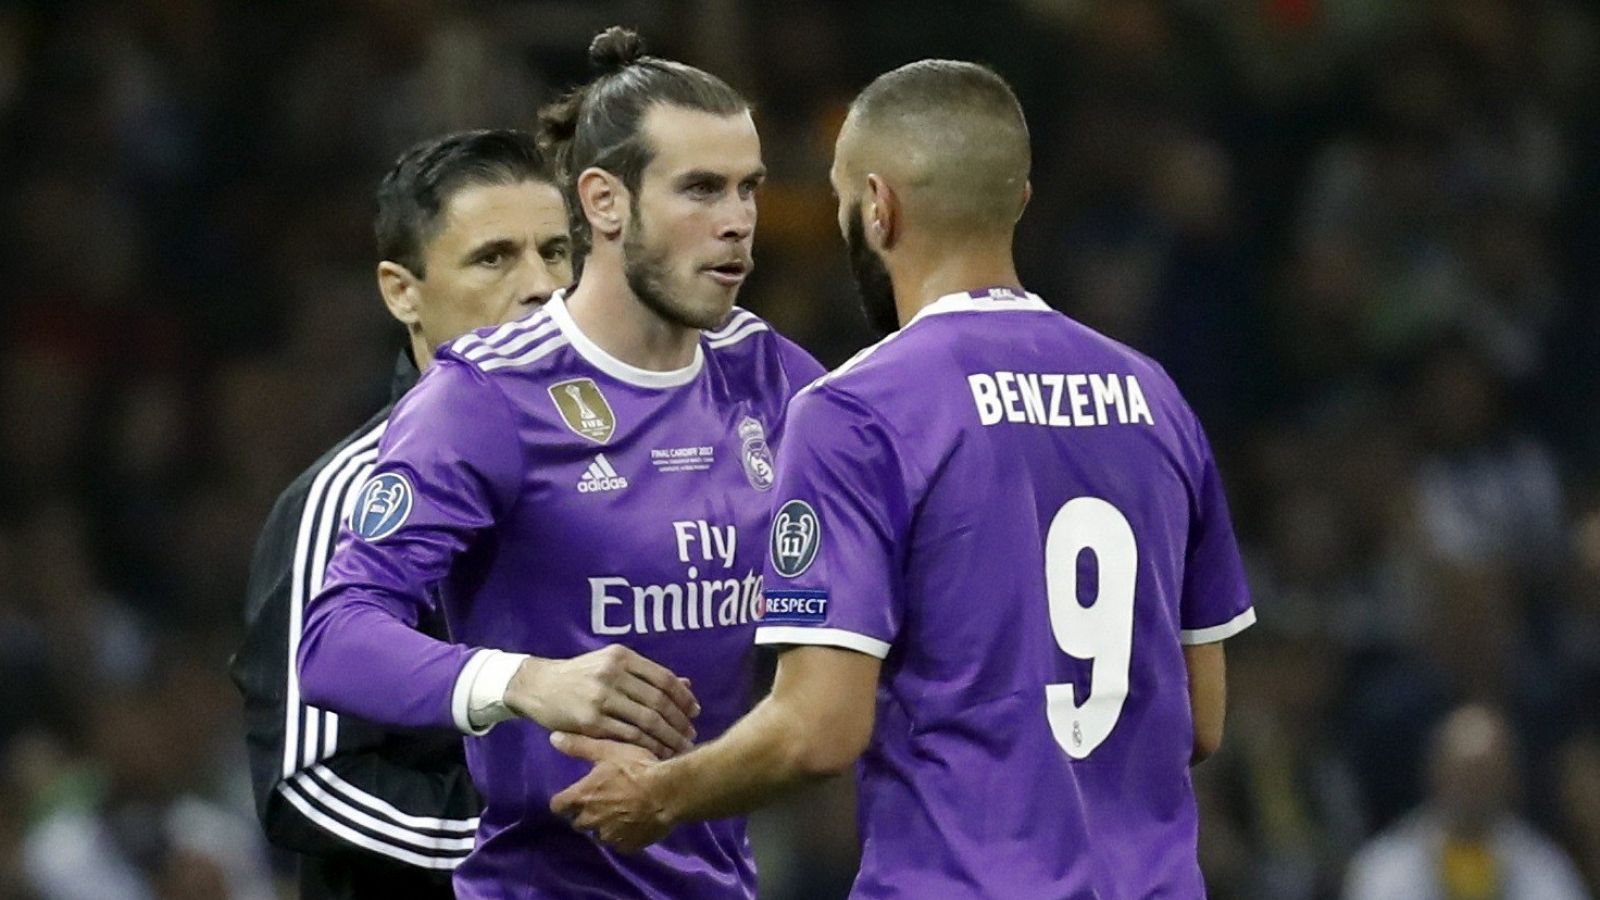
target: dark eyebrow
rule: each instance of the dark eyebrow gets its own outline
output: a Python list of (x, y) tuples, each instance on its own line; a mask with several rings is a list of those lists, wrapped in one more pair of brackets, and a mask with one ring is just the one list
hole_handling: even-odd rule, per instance
[(719, 186), (727, 182), (726, 176), (709, 170), (697, 169), (685, 173), (678, 178), (677, 182), (680, 187), (685, 187), (702, 182), (707, 182)]
[(752, 172), (746, 177), (745, 181), (753, 180), (760, 181), (764, 181), (767, 176), (767, 170), (765, 166), (762, 166)]
[(484, 242), (469, 250), (461, 259), (461, 265), (471, 265), (497, 252), (515, 256), (520, 247), (520, 242), (510, 238), (496, 238)]

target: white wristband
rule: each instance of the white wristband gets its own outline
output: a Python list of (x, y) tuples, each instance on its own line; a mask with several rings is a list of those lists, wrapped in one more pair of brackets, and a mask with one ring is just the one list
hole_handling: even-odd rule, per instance
[(455, 688), (456, 725), (468, 734), (485, 735), (494, 725), (515, 715), (504, 702), (506, 692), (512, 679), (528, 655), (489, 649), (476, 652), (461, 671)]

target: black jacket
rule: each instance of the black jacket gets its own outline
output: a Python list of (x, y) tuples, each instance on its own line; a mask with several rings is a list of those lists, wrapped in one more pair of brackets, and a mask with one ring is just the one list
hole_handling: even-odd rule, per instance
[[(229, 668), (245, 699), (247, 736), (257, 812), (270, 842), (301, 855), (301, 894), (303, 898), (450, 897), (449, 874), (471, 848), (481, 804), (465, 766), (461, 735), (447, 732), (398, 733), (302, 704), (294, 665), (305, 607), (320, 590), (323, 572), (348, 507), (372, 468), (379, 438), (396, 401), (419, 377), (407, 352), (396, 365), (390, 404), (312, 465), (278, 499), (259, 537), (249, 575), (246, 640)], [(443, 638), (442, 622), (421, 622), (422, 629)]]

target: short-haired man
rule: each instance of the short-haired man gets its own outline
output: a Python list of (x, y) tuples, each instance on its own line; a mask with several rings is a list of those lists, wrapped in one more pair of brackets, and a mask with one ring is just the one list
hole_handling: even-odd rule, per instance
[[(551, 796), (582, 768), (549, 746), (550, 729), (639, 737), (616, 714), (659, 706), (664, 685), (630, 681), (625, 701), (579, 717), (551, 707), (540, 667), (617, 641), (661, 662), (693, 682), (700, 736), (715, 737), (748, 708), (775, 446), (789, 397), (822, 371), (813, 359), (732, 303), (751, 266), (757, 190), (765, 171), (748, 103), (716, 77), (683, 64), (641, 55), (637, 36), (617, 28), (597, 38), (590, 54), (602, 74), (544, 117), (589, 241), (579, 284), (521, 322), (465, 336), (441, 351), (432, 370), (399, 405), (381, 442), (376, 470), (329, 567), (328, 587), (311, 608), (299, 658), (303, 689), (320, 704), (400, 726), (455, 726), (468, 733), (468, 762), (486, 800), (476, 848), (455, 873), (455, 889), (462, 898), (753, 898), (754, 870), (742, 819), (698, 824), (643, 854), (621, 855), (570, 828), (547, 808)], [(449, 622), (449, 643), (420, 633), (412, 624), (435, 609)], [(655, 748), (661, 756), (688, 748), (687, 741), (668, 740)]]
[(560, 748), (600, 762), (586, 779), (556, 798), (553, 808), (625, 848), (647, 844), (684, 822), (745, 812), (781, 788), (843, 770), (864, 753), (859, 792), (864, 852), (855, 897), (1122, 898), (1203, 896), (1189, 765), (1217, 747), (1223, 721), (1222, 641), (1254, 621), (1216, 467), (1199, 424), (1159, 365), (1051, 310), (1020, 286), (1012, 256), (1012, 231), (1028, 199), (1029, 140), (1020, 105), (999, 75), (973, 63), (923, 60), (881, 76), (854, 101), (838, 141), (831, 178), (854, 268), (872, 321), (897, 332), (806, 389), (792, 404), (779, 462), (760, 644), (784, 646), (771, 695), (720, 740), (657, 766), (625, 748), (574, 736), (556, 736)]
[[(305, 607), (318, 592), (340, 522), (369, 473), (395, 400), (412, 386), (439, 346), (472, 329), (525, 316), (572, 280), (567, 210), (555, 173), (529, 134), (511, 131), (471, 131), (423, 141), (401, 155), (377, 190), (378, 287), (390, 313), (407, 328), (408, 344), (397, 360), (389, 404), (315, 462), (281, 494), (260, 535), (249, 582), (246, 641), (232, 663), (232, 675), (246, 699), (248, 738), (258, 814), (271, 842), (300, 854), (300, 897), (450, 897), (449, 873), (473, 847), (480, 803), (466, 769), (459, 736), (446, 731), (398, 733), (309, 705), (302, 698), (294, 663)], [(420, 626), (442, 635), (442, 623), (432, 620)]]

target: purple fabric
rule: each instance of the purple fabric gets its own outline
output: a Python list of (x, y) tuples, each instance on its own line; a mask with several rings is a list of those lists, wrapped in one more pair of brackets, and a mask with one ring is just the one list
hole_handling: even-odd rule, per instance
[(1204, 896), (1196, 849), (1197, 819), (1188, 766), (1193, 737), (1182, 643), (1224, 638), (1254, 618), (1217, 471), (1201, 428), (1171, 382), (1156, 364), (1020, 294), (978, 292), (944, 297), (901, 331), (803, 392), (792, 404), (780, 464), (766, 585), (770, 612), (756, 633), (760, 644), (831, 644), (885, 657), (873, 740), (859, 767), (863, 860), (853, 896), (922, 898)]
[[(558, 299), (525, 320), (451, 344), (396, 410), (382, 441), (371, 486), (393, 488), (374, 506), (358, 493), (349, 512), (367, 539), (347, 528), (328, 572), (325, 591), (310, 608), (299, 662), (303, 692), (313, 703), (387, 724), (452, 727), (451, 699), (457, 677), (472, 649), (490, 647), (548, 657), (569, 657), (622, 642), (691, 680), (704, 709), (696, 724), (701, 741), (718, 735), (747, 710), (774, 454), (782, 441), (783, 413), (791, 395), (822, 371), (813, 359), (746, 312), (701, 340), (703, 365), (674, 384), (651, 383), (588, 346)], [(621, 855), (599, 845), (547, 811), (549, 796), (581, 777), (588, 767), (551, 749), (544, 728), (514, 719), (466, 742), (470, 769), (486, 801), (476, 849), (455, 873), (456, 891), (462, 898), (753, 898), (755, 873), (742, 819), (687, 825), (642, 854)], [(407, 628), (421, 608), (441, 604), (454, 644), (435, 642)], [(411, 488), (409, 513), (395, 526), (406, 497), (398, 477)]]

